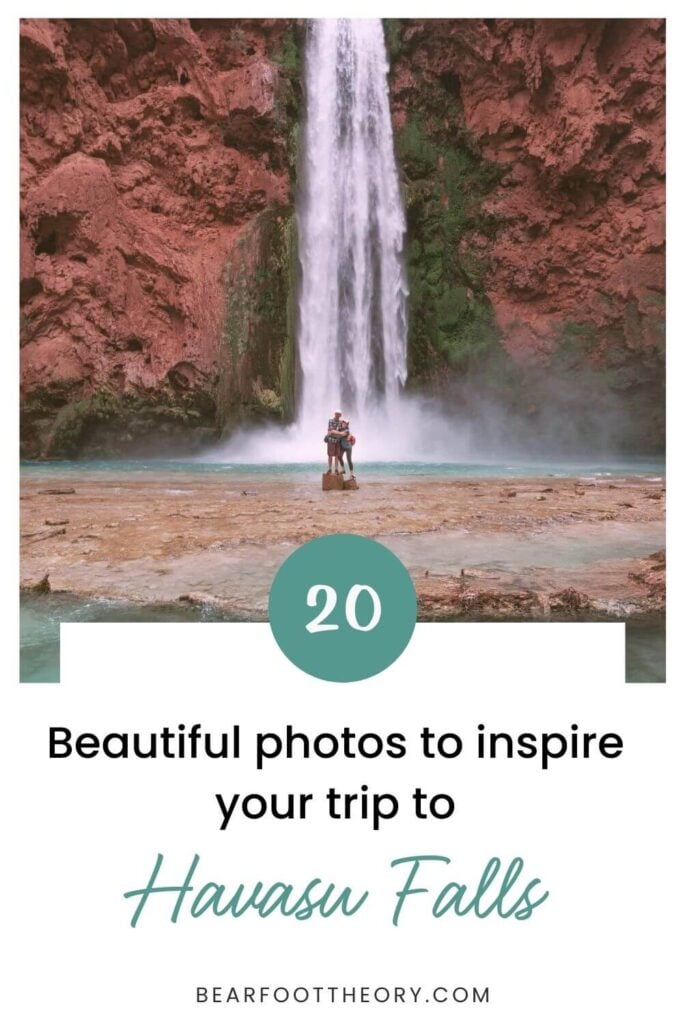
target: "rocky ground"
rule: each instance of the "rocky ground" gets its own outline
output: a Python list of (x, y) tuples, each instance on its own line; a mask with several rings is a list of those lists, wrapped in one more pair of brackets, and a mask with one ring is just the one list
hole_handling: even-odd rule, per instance
[(381, 539), (402, 558), (414, 577), (423, 619), (627, 618), (664, 610), (664, 484), (659, 478), (625, 477), (612, 480), (550, 477), (465, 480), (396, 477), (363, 481), (358, 492), (321, 492), (319, 480), (229, 476), (194, 471), (129, 473), (113, 471), (74, 473), (28, 472), (22, 481), (21, 587), (143, 602), (208, 602), (257, 619), (265, 615), (269, 587), (276, 569), (292, 548), (319, 535), (344, 530)]

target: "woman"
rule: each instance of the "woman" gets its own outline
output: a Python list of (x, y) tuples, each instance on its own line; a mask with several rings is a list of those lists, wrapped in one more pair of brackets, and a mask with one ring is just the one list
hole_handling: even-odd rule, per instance
[(341, 419), (340, 429), (340, 462), (342, 475), (344, 472), (344, 456), (346, 458), (351, 476), (350, 479), (355, 480), (354, 469), (352, 457), (352, 446), (355, 441), (350, 432), (350, 426), (349, 421)]

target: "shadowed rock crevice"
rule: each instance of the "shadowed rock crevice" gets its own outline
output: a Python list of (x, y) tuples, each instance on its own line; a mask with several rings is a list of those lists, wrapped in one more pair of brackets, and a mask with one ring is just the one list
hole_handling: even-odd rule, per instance
[[(296, 25), (284, 20), (56, 19), (21, 22), (22, 235), (21, 239), (22, 449), (27, 456), (122, 453), (149, 448), (191, 450), (216, 438), (223, 421), (217, 415), (218, 390), (227, 374), (232, 374), (233, 417), (249, 411), (254, 383), (244, 366), (224, 368), (220, 363), (226, 308), (225, 266), (240, 267), (240, 240), (251, 233), (259, 215), (291, 206), (294, 143), (299, 91)], [(288, 342), (253, 330), (243, 354), (255, 367), (280, 363)], [(280, 273), (286, 293), (290, 268), (277, 264), (269, 273)], [(264, 390), (274, 386), (263, 377)]]
[(403, 20), (384, 22), (391, 63), (392, 106), (408, 211), (407, 255), (411, 298), (410, 362), (412, 387), (428, 389), (476, 420), (477, 410), (486, 407), (488, 420), (506, 410), (529, 428), (561, 443), (563, 434), (588, 449), (593, 435), (613, 448), (660, 450), (664, 440), (664, 21), (651, 19), (465, 19)]
[[(291, 418), (296, 388), (295, 320), (296, 242), (293, 219), (301, 112), (302, 24), (284, 19), (28, 19), (21, 22), (21, 247), (22, 447), (27, 456), (80, 452), (96, 435), (98, 454), (134, 451), (137, 440), (149, 443), (161, 408), (178, 424), (174, 442), (194, 448), (241, 421)], [(409, 388), (429, 393), (465, 418), (493, 420), (503, 412), (518, 418), (524, 439), (546, 437), (563, 444), (650, 451), (664, 444), (664, 22), (652, 19), (461, 19), (385, 20), (396, 147), (407, 209), (406, 256), (410, 287)], [(94, 429), (63, 431), (56, 417), (80, 421), (84, 408)], [(260, 248), (265, 282), (248, 278)], [(272, 254), (261, 242), (278, 225)], [(100, 415), (116, 398), (117, 417)]]

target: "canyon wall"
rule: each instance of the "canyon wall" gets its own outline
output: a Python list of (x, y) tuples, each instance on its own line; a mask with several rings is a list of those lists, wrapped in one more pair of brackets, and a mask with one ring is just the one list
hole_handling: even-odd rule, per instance
[[(296, 373), (295, 341), (296, 239), (293, 211), (301, 101), (302, 25), (288, 20), (97, 20), (25, 20), (21, 26), (21, 239), (22, 447), (27, 457), (185, 450), (211, 441), (241, 419), (289, 419), (293, 413)], [(664, 319), (664, 26), (662, 21), (386, 20), (396, 146), (408, 214), (407, 262), (410, 288), (409, 386), (475, 418), (484, 409), (506, 410), (536, 437), (559, 431), (569, 448), (598, 442), (639, 451), (663, 445)]]
[[(208, 440), (239, 414), (269, 415), (283, 407), (282, 377), (291, 374), (292, 328), (287, 316), (288, 261), (298, 106), (298, 53), (292, 25), (284, 21), (117, 20), (24, 21), (21, 25), (21, 260), (22, 440), (25, 454), (45, 456), (167, 447), (170, 452)], [(278, 297), (264, 309), (266, 292)]]
[(601, 433), (609, 447), (642, 450), (662, 447), (664, 434), (664, 135), (664, 22), (651, 20), (493, 20), (390, 21), (387, 26), (397, 150), (403, 169), (409, 226), (407, 255), (411, 295), (411, 382), (444, 393), (445, 400), (475, 411), (478, 403), (513, 409), (529, 428), (568, 446), (590, 447)]

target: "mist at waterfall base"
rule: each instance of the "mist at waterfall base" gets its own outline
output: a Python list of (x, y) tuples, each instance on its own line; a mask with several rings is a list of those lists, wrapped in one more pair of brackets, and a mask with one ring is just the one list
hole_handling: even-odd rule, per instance
[(341, 408), (357, 440), (354, 462), (478, 463), (559, 458), (605, 458), (615, 454), (644, 450), (634, 412), (584, 370), (563, 374), (540, 369), (513, 369), (518, 383), (504, 395), (489, 386), (486, 367), (471, 368), (436, 399), (404, 390), (408, 374), (408, 294), (403, 257), (406, 221), (394, 151), (384, 35), (381, 20), (329, 19), (309, 22), (306, 43), (305, 99), (306, 109), (296, 210), (300, 272), (298, 312), (296, 422), (238, 429), (228, 441), (204, 457), (207, 461), (261, 464), (326, 462), (324, 438), (328, 419)]
[[(439, 444), (439, 430), (448, 427), (445, 420), (438, 425), (426, 402), (406, 397), (398, 403), (391, 413), (383, 407), (367, 411), (361, 416), (342, 410), (350, 421), (350, 429), (357, 439), (353, 457), (365, 462), (448, 462), (455, 461), (447, 436), (443, 434), (444, 445)], [(296, 422), (289, 425), (239, 429), (227, 442), (202, 457), (207, 460), (257, 464), (264, 463), (327, 463), (326, 446), (323, 441), (328, 420), (341, 403), (333, 404), (324, 411), (304, 411)], [(466, 446), (462, 446), (461, 456), (465, 458)], [(435, 421), (427, 425), (428, 415)]]
[[(617, 401), (595, 392), (590, 401), (578, 385), (576, 393), (558, 380), (548, 380), (548, 402), (535, 409), (532, 415), (518, 415), (504, 411), (474, 377), (462, 384), (460, 391), (468, 391), (467, 400), (459, 404), (457, 396), (452, 399), (454, 409), (444, 402), (410, 394), (402, 396), (392, 412), (382, 409), (359, 416), (347, 414), (357, 440), (352, 457), (360, 470), (364, 463), (486, 464), (581, 463), (622, 461), (626, 456), (658, 454), (658, 450), (642, 439), (641, 426)], [(323, 416), (302, 415), (295, 423), (238, 428), (229, 439), (202, 455), (201, 461), (241, 464), (314, 463), (326, 464), (326, 450), (323, 439), (329, 417), (337, 406), (333, 403)]]

